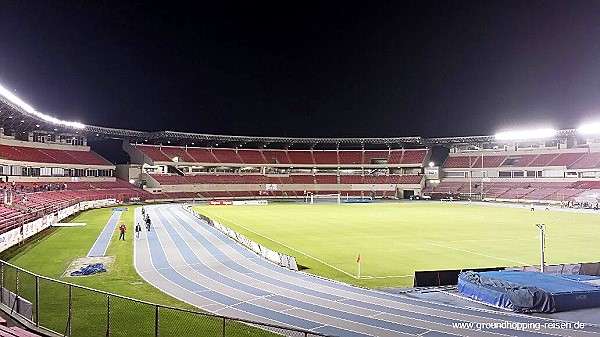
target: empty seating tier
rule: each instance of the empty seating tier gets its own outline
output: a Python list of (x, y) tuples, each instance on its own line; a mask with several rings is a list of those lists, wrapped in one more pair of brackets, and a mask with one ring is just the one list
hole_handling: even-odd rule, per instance
[(590, 169), (600, 167), (600, 152), (595, 152), (597, 153), (588, 153), (584, 155), (578, 160), (569, 166), (570, 169)]
[(418, 164), (422, 164), (425, 159), (427, 154), (427, 150), (405, 150), (403, 153), (402, 159), (400, 163), (403, 164), (413, 164), (417, 165)]
[(338, 164), (338, 156), (336, 151), (327, 151), (315, 150), (312, 152), (316, 164)]
[(339, 160), (339, 164), (363, 164), (363, 152), (361, 151), (339, 151), (338, 156)]
[(271, 165), (358, 165), (402, 165), (421, 166), (427, 155), (427, 149), (389, 150), (317, 150), (285, 150), (263, 149), (244, 149), (176, 147), (141, 145), (133, 145), (147, 157), (156, 162), (178, 162), (208, 164), (239, 164), (260, 165), (264, 164)]
[(287, 152), (288, 151), (280, 150), (264, 150), (263, 152), (263, 156), (264, 156), (268, 164), (291, 164), (290, 158), (288, 157)]
[(214, 149), (213, 148), (212, 153), (217, 159), (220, 163), (238, 164), (243, 163), (242, 158), (237, 154), (236, 150), (232, 149)]
[[(315, 162), (311, 151), (295, 150), (288, 150), (287, 153), (292, 164), (315, 164)], [(334, 163), (337, 163), (337, 159), (336, 162)]]
[(112, 165), (110, 162), (93, 152), (84, 150), (64, 150), (41, 148), (18, 146), (0, 145), (0, 159), (16, 161), (42, 163), (52, 163), (82, 165)]
[(255, 150), (238, 150), (238, 154), (242, 161), (246, 164), (267, 164), (267, 162), (261, 151)]

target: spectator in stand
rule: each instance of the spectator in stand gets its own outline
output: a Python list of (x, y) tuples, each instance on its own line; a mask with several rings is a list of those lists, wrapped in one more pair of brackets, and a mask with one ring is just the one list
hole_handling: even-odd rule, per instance
[(119, 240), (125, 240), (125, 237), (126, 227), (122, 222), (121, 225), (120, 224), (119, 228), (120, 233)]

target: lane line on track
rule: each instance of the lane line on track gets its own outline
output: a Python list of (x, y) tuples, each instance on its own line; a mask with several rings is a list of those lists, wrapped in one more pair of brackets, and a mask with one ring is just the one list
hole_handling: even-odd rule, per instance
[(281, 242), (266, 236), (246, 227), (235, 222), (213, 213), (209, 211), (205, 211), (213, 215), (213, 216), (225, 221), (231, 223), (252, 233), (289, 249), (325, 265), (342, 273), (353, 278), (357, 278), (357, 276), (341, 269), (333, 265), (315, 257), (309, 254), (303, 252), (299, 250)]
[[(299, 306), (290, 308), (290, 310), (296, 310), (300, 312), (304, 312), (305, 314), (309, 314), (326, 317), (323, 321), (328, 322), (332, 319), (336, 319), (342, 321), (354, 324), (358, 324), (367, 327), (371, 327), (376, 329), (380, 329), (380, 333), (386, 331), (390, 332), (394, 332), (396, 330), (391, 330), (384, 327), (362, 323), (355, 321), (351, 321), (346, 319), (342, 317), (329, 315), (323, 312), (316, 312), (304, 309)], [(331, 329), (335, 329), (345, 331), (343, 337), (350, 332), (357, 336), (364, 336), (368, 335), (371, 336), (371, 334), (364, 334), (364, 332), (360, 332), (350, 329), (339, 326), (327, 325), (326, 326)], [(171, 227), (176, 233), (170, 232), (172, 231), (167, 231), (167, 235), (173, 239), (174, 235), (169, 234), (180, 235), (178, 231), (173, 226), (166, 218), (162, 213), (159, 217), (161, 221), (165, 220), (165, 226)], [(418, 331), (422, 331), (422, 328), (412, 327), (409, 325), (404, 325), (404, 327), (398, 330), (397, 329), (397, 333), (407, 334), (402, 332), (399, 330), (413, 329), (410, 333), (412, 336), (415, 332), (414, 329), (418, 329)], [(244, 304), (250, 301), (255, 301), (260, 298), (253, 298), (248, 301), (241, 301), (237, 303), (231, 305), (230, 307), (236, 307)], [(181, 227), (185, 229), (179, 221), (183, 219), (177, 219), (175, 216), (178, 214), (171, 214), (174, 220), (179, 223)], [(237, 243), (230, 242), (227, 248), (237, 247)], [(268, 301), (270, 297), (276, 296), (283, 297), (283, 296), (279, 294), (270, 294), (272, 295), (265, 297)], [(283, 304), (289, 307), (286, 303), (279, 301), (270, 301), (279, 305)], [(198, 271), (200, 276), (203, 276), (203, 279), (206, 279), (207, 275), (203, 275)], [(399, 324), (392, 322), (387, 322), (387, 324)], [(283, 324), (292, 324), (289, 322), (285, 322), (284, 320)], [(229, 268), (232, 272), (236, 273), (236, 271), (230, 268)], [(227, 256), (227, 252), (223, 252), (223, 255)], [(191, 251), (195, 256), (195, 252), (193, 250), (189, 250)], [(189, 249), (189, 244), (185, 243)], [(222, 278), (227, 278), (224, 274)], [(235, 280), (231, 279), (229, 280), (233, 282)], [(291, 301), (295, 300), (290, 298), (289, 300)], [(266, 308), (268, 307), (261, 306), (260, 307)], [(190, 234), (189, 233), (186, 229), (186, 233)], [(173, 212), (167, 211), (170, 213), (175, 213)], [(228, 286), (221, 282), (223, 285)], [(236, 246), (230, 246), (231, 244)], [(383, 320), (382, 323), (386, 323)], [(183, 250), (188, 250), (187, 248)]]
[[(266, 307), (255, 305), (248, 303), (244, 303), (217, 290), (211, 288), (211, 293), (218, 294), (222, 298), (228, 298), (229, 305), (241, 306), (240, 311), (247, 312), (259, 317), (269, 320), (274, 320), (282, 324), (290, 325), (309, 330), (313, 330), (317, 323), (304, 317), (300, 317), (296, 315), (286, 314), (290, 317), (286, 320), (282, 320), (282, 316), (280, 311), (275, 311)], [(339, 336), (364, 336), (371, 335), (358, 332), (337, 326), (329, 326), (332, 330), (342, 334)], [(164, 255), (165, 249), (161, 239), (157, 236), (158, 243), (154, 246), (160, 246), (161, 249), (157, 249), (153, 250), (165, 263), (170, 264), (168, 257)], [(176, 283), (181, 283), (185, 279), (186, 283), (192, 280), (186, 276), (174, 270), (172, 271), (177, 274), (178, 282)], [(169, 227), (168, 221), (160, 214), (161, 210), (158, 210), (160, 222)], [(262, 309), (263, 314), (261, 315), (252, 310), (257, 310), (254, 308)], [(199, 273), (203, 280), (207, 280), (206, 276)], [(171, 240), (171, 236), (165, 231), (165, 235)], [(306, 326), (306, 323), (309, 323), (314, 326)], [(293, 308), (297, 310), (303, 310), (298, 308)], [(223, 304), (227, 305), (227, 303), (221, 302)], [(265, 313), (269, 316), (264, 316)]]

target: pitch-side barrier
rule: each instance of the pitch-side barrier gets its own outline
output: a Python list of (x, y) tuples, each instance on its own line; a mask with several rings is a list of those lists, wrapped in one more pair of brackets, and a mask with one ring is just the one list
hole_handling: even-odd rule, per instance
[(253, 241), (218, 222), (206, 216), (195, 211), (187, 204), (183, 204), (183, 209), (202, 220), (250, 250), (267, 260), (286, 268), (297, 271), (298, 269), (295, 257), (274, 251), (263, 246)]

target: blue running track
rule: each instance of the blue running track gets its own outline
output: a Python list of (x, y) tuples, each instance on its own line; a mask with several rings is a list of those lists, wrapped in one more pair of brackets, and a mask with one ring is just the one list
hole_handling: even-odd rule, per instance
[[(453, 306), (402, 295), (398, 295), (360, 288), (298, 272), (288, 270), (266, 261), (242, 247), (226, 236), (182, 209), (181, 205), (171, 204), (144, 207), (152, 219), (153, 231), (142, 231), (140, 239), (135, 241), (135, 266), (139, 274), (148, 282), (172, 296), (212, 313), (273, 324), (285, 325), (330, 335), (347, 337), (380, 336), (422, 336), (426, 337), (451, 336), (558, 336), (587, 337), (600, 336), (600, 325), (587, 325), (582, 329), (562, 329), (548, 324), (556, 320), (497, 311)], [(540, 329), (520, 329), (514, 323), (540, 324)], [(496, 329), (480, 325), (484, 323), (500, 324), (504, 322), (512, 323)], [(469, 322), (480, 323), (479, 328), (456, 325)], [(136, 222), (141, 220), (140, 207), (136, 211)]]
[(122, 211), (123, 210), (114, 210), (109, 220), (101, 233), (98, 237), (88, 253), (86, 257), (100, 257), (105, 256), (109, 244), (112, 236), (117, 227)]

